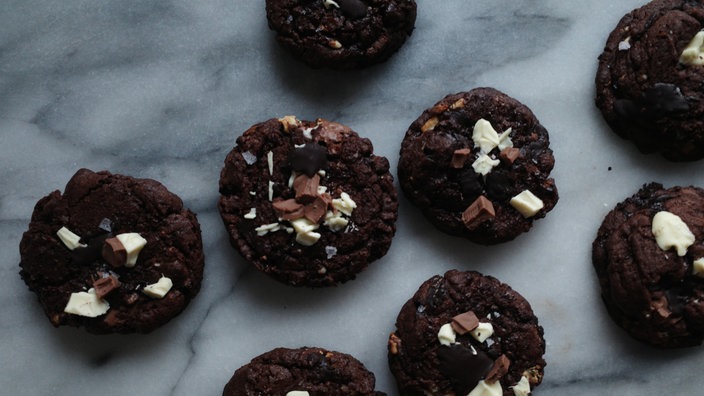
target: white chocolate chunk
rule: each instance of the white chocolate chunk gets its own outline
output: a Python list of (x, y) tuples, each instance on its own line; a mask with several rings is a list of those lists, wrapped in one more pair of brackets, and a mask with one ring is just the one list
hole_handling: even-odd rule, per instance
[(346, 192), (342, 192), (339, 199), (333, 199), (332, 202), (333, 207), (347, 216), (351, 216), (352, 212), (357, 206), (356, 204)]
[(286, 396), (309, 396), (309, 394), (307, 391), (303, 391), (293, 390), (295, 391), (290, 391), (286, 393)]
[(523, 376), (522, 376), (520, 380), (516, 385), (511, 387), (515, 396), (526, 396), (530, 395), (531, 392), (530, 383), (527, 377)]
[(437, 335), (439, 342), (443, 345), (450, 345), (456, 343), (456, 333), (452, 327), (450, 323), (442, 325), (439, 330)]
[(268, 184), (268, 199), (269, 201), (273, 201), (274, 189), (273, 191), (274, 183), (273, 181), (269, 181)]
[(156, 283), (145, 286), (143, 290), (143, 293), (153, 298), (157, 298), (161, 299), (168, 293), (173, 286), (172, 280), (168, 277), (162, 276)]
[(255, 232), (256, 231), (258, 236), (263, 236), (270, 232), (275, 232), (281, 229), (281, 227), (279, 223), (269, 223), (271, 224), (266, 224), (255, 228)]
[(656, 213), (652, 220), (652, 233), (655, 238), (658, 245), (662, 250), (666, 251), (672, 248), (676, 249), (678, 256), (683, 256), (687, 253), (687, 248), (694, 243), (695, 237), (689, 229), (686, 223), (678, 216), (672, 213), (665, 211), (661, 211)]
[(503, 392), (499, 380), (492, 383), (488, 383), (483, 380), (480, 380), (476, 387), (466, 396), (502, 396)]
[(498, 146), (500, 142), (498, 134), (488, 120), (480, 119), (474, 124), (472, 137), (475, 147), (479, 147), (482, 153), (489, 153), (493, 149)]
[(491, 337), (494, 333), (493, 327), (491, 323), (479, 322), (478, 326), (473, 330), (469, 333), (479, 342), (484, 342), (487, 338)]
[(628, 37), (620, 42), (619, 42), (618, 46), (618, 50), (621, 51), (625, 51), (630, 49), (631, 47), (630, 41), (631, 37), (630, 36)]
[(323, 225), (327, 227), (334, 232), (340, 231), (346, 228), (349, 223), (349, 220), (341, 216), (341, 212), (334, 213), (331, 211), (327, 211), (324, 220)]
[(298, 218), (300, 219), (291, 220), (290, 222), (294, 229), (296, 233), (296, 242), (302, 245), (306, 246), (310, 246), (316, 243), (322, 235), (314, 231), (318, 229), (318, 224), (314, 223), (309, 220), (305, 218)]
[(704, 258), (699, 258), (693, 261), (693, 274), (700, 277), (704, 277)]
[(294, 116), (292, 115), (288, 115), (283, 117), (278, 119), (278, 120), (282, 125), (284, 129), (285, 132), (290, 132), (292, 128), (298, 127), (300, 125), (300, 121)]
[(480, 154), (477, 158), (473, 163), (472, 166), (475, 172), (484, 176), (491, 172), (492, 169), (500, 164), (500, 160), (496, 159), (492, 159), (492, 158), (485, 154)]
[(246, 219), (255, 219), (256, 217), (256, 208), (251, 208), (249, 212), (243, 216)]
[(135, 266), (139, 253), (143, 249), (147, 242), (140, 234), (136, 233), (124, 233), (116, 235), (116, 238), (121, 242), (125, 249), (127, 256), (125, 267), (131, 268)]
[(56, 234), (58, 237), (68, 249), (73, 250), (77, 248), (83, 248), (87, 247), (87, 245), (80, 243), (80, 237), (65, 227), (61, 227)]
[(544, 206), (544, 202), (527, 189), (510, 199), (510, 205), (520, 212), (525, 218), (531, 217), (538, 213)]
[(272, 151), (268, 151), (267, 156), (267, 161), (269, 173), (271, 176), (273, 173), (273, 169), (274, 165), (273, 158), (273, 153)]
[(327, 9), (328, 9), (332, 6), (339, 8), (339, 5), (333, 0), (324, 0), (323, 3), (324, 7)]
[(86, 292), (72, 293), (66, 306), (64, 312), (81, 316), (94, 318), (102, 315), (106, 313), (110, 307), (107, 301), (98, 298), (93, 288), (91, 288)]
[(500, 136), (499, 134), (499, 141), (498, 148), (500, 151), (506, 148), (510, 148), (513, 147), (513, 143), (510, 137), (511, 131), (512, 133), (512, 128), (508, 128), (508, 129), (504, 131)]
[(685, 49), (683, 51), (679, 59), (679, 62), (686, 65), (693, 65), (695, 66), (704, 65), (704, 31), (699, 31), (692, 39)]

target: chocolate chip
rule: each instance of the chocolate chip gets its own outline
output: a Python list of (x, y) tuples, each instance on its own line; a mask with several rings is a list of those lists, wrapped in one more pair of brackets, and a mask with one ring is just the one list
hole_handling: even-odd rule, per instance
[(367, 6), (362, 1), (358, 0), (336, 0), (336, 1), (344, 15), (350, 18), (355, 19), (364, 17), (367, 13)]
[(295, 148), (291, 153), (289, 157), (289, 162), (294, 171), (303, 173), (311, 177), (319, 171), (326, 168), (328, 164), (327, 157), (327, 150), (324, 146), (314, 143), (306, 143), (304, 146)]
[(457, 395), (467, 395), (484, 377), (489, 371), (494, 363), (492, 359), (482, 351), (467, 347), (461, 344), (452, 344), (448, 346), (443, 345), (438, 348), (437, 354), (439, 361), (439, 369), (450, 381), (454, 390)]

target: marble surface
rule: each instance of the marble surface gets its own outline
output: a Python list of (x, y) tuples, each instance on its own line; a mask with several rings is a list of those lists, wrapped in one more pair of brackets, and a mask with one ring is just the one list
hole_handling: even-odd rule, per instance
[[(609, 209), (648, 181), (704, 186), (701, 163), (675, 164), (641, 154), (609, 132), (593, 104), (596, 59), (610, 30), (623, 15), (645, 0), (532, 0), (419, 0), (416, 30), (404, 47), (387, 63), (361, 71), (341, 72), (311, 69), (293, 60), (276, 44), (266, 24), (263, 1), (245, 0), (46, 1), (5, 0), (0, 8), (0, 275), (0, 357), (0, 393), (10, 395), (70, 394), (217, 395), (236, 368), (273, 347), (315, 345), (353, 354), (377, 375), (377, 388), (396, 396), (395, 384), (386, 364), (386, 341), (399, 309), (425, 279), (451, 268), (479, 270), (510, 284), (530, 301), (546, 332), (548, 365), (538, 395), (647, 394), (701, 394), (704, 353), (700, 348), (671, 351), (653, 350), (630, 339), (608, 319), (599, 297), (589, 249), (601, 219)], [(493, 86), (529, 105), (549, 131), (556, 159), (554, 174), (562, 198), (555, 209), (528, 233), (504, 245), (486, 248), (444, 235), (433, 229), (403, 197), (397, 233), (389, 253), (353, 281), (338, 287), (319, 290), (292, 288), (279, 284), (250, 268), (229, 245), (216, 208), (218, 172), (236, 137), (256, 121), (293, 114), (306, 119), (321, 117), (344, 123), (373, 140), (377, 153), (388, 157), (395, 172), (401, 139), (408, 125), (425, 109), (445, 95), (479, 86)], [(202, 291), (182, 315), (150, 335), (92, 336), (77, 328), (53, 329), (18, 274), (18, 246), (36, 201), (64, 184), (80, 166), (160, 180), (199, 215), (206, 252), (206, 268)]]

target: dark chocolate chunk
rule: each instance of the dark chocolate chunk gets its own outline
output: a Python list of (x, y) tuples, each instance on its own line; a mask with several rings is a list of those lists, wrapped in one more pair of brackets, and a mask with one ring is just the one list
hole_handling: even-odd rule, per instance
[(103, 234), (88, 239), (86, 246), (87, 247), (74, 249), (71, 253), (73, 263), (80, 266), (88, 264), (100, 259), (102, 256), (102, 251), (105, 239), (111, 236), (110, 234)]
[(437, 353), (439, 361), (439, 369), (451, 382), (454, 390), (457, 395), (467, 395), (484, 377), (489, 371), (493, 364), (493, 360), (483, 351), (474, 349), (460, 344), (451, 344), (450, 346), (442, 345), (438, 348)]
[(644, 91), (642, 101), (646, 114), (651, 114), (666, 115), (672, 113), (685, 112), (689, 110), (689, 105), (686, 99), (682, 94), (679, 88), (675, 84), (661, 83), (657, 83)]
[(303, 173), (312, 178), (319, 170), (323, 170), (327, 168), (328, 161), (327, 158), (327, 149), (323, 146), (317, 143), (309, 142), (302, 147), (298, 147), (293, 150), (289, 158), (289, 163), (295, 171)]
[(335, 0), (339, 6), (344, 15), (350, 18), (356, 19), (361, 18), (365, 16), (367, 12), (367, 5), (363, 1), (359, 0)]

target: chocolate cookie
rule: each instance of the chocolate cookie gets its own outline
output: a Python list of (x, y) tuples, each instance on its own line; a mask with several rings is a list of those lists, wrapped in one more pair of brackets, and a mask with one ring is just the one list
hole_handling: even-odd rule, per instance
[(398, 172), (401, 187), (411, 202), (420, 208), (425, 216), (439, 229), (450, 234), (460, 236), (481, 244), (494, 244), (511, 240), (530, 229), (534, 220), (545, 216), (556, 204), (558, 195), (554, 180), (548, 177), (554, 165), (554, 158), (549, 146), (548, 133), (528, 108), (516, 100), (492, 88), (479, 88), (447, 96), (422, 114), (409, 128), (402, 142)]
[(63, 194), (55, 191), (38, 201), (20, 245), (21, 263), (20, 275), (32, 291), (36, 293), (45, 312), (54, 326), (66, 325), (86, 328), (91, 333), (148, 333), (178, 315), (197, 294), (200, 288), (204, 263), (200, 227), (195, 215), (183, 206), (182, 201), (157, 181), (82, 169), (68, 181)]
[(605, 218), (593, 243), (593, 264), (600, 282), (602, 298), (612, 319), (636, 339), (653, 346), (670, 348), (700, 345), (704, 337), (704, 190), (694, 187), (675, 187), (666, 189), (660, 184), (652, 183), (642, 187), (636, 194), (617, 205)]
[(304, 347), (299, 349), (276, 348), (257, 357), (237, 370), (224, 388), (223, 396), (256, 396), (260, 395), (277, 396), (316, 396), (339, 395), (374, 396), (384, 396), (385, 393), (375, 391), (375, 375), (367, 370), (363, 364), (349, 354), (312, 347)]
[(269, 27), (276, 32), (276, 39), (297, 58), (315, 68), (325, 67), (337, 69), (348, 69), (361, 68), (384, 61), (399, 49), (413, 30), (416, 17), (416, 3), (412, 0), (266, 0), (266, 11)]
[(670, 161), (689, 161), (701, 159), (704, 155), (704, 91), (700, 88), (704, 76), (704, 2), (692, 0), (656, 0), (624, 16), (608, 37), (604, 51), (599, 58), (599, 65), (596, 77), (596, 104), (613, 131), (621, 137), (632, 141), (642, 153), (659, 152)]
[(237, 144), (227, 157), (221, 175), (219, 209), (233, 246), (260, 270), (280, 281), (295, 286), (330, 286), (352, 279), (371, 262), (385, 255), (394, 236), (398, 205), (397, 196), (386, 158), (374, 155), (371, 142), (344, 125), (320, 119), (314, 122), (298, 120), (291, 115), (280, 119), (271, 119), (253, 126), (237, 139)]
[(401, 395), (439, 395), (460, 396), (480, 394), (526, 395), (541, 382), (543, 377), (545, 345), (543, 331), (529, 304), (520, 294), (495, 278), (472, 271), (464, 272), (452, 270), (441, 276), (435, 276), (423, 283), (413, 297), (404, 304), (396, 321), (397, 330), (390, 335), (388, 343), (389, 364)]

